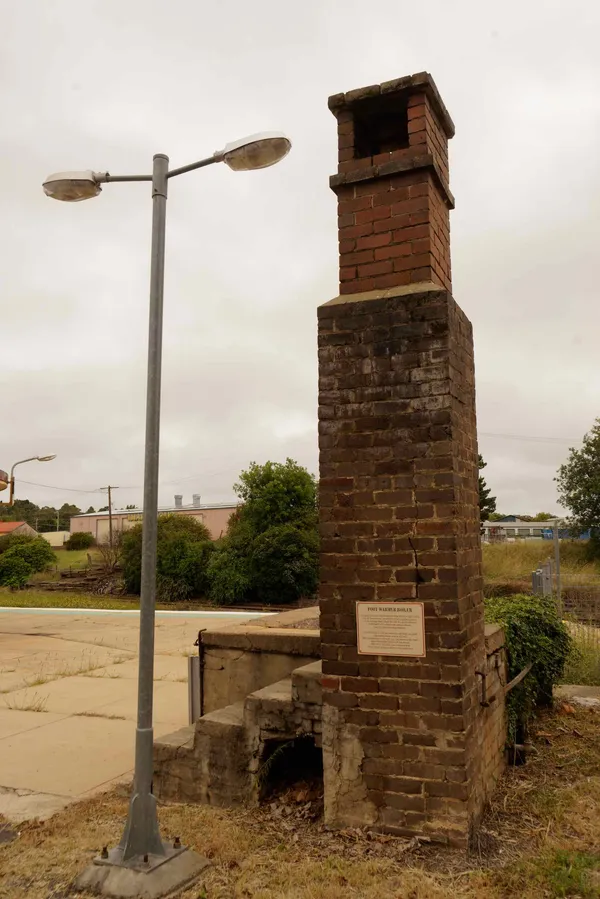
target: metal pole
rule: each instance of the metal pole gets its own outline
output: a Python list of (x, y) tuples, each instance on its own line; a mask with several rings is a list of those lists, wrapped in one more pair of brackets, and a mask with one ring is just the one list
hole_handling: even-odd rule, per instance
[(153, 161), (152, 192), (153, 205), (147, 387), (141, 583), (138, 691), (138, 706), (133, 793), (127, 823), (120, 845), (123, 862), (148, 855), (166, 856), (166, 851), (160, 836), (155, 798), (152, 794), (153, 763), (153, 689), (158, 497), (161, 373), (164, 269), (168, 158), (165, 154), (156, 154)]
[(561, 583), (560, 560), (560, 546), (558, 526), (558, 520), (554, 521), (553, 534), (555, 559), (556, 579), (556, 586), (558, 605), (558, 611), (562, 616), (562, 600)]

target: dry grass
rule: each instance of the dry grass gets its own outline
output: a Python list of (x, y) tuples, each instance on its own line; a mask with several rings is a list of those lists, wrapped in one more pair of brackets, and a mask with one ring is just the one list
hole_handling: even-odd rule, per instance
[[(502, 581), (506, 582), (524, 580), (531, 584), (531, 572), (544, 562), (554, 558), (554, 549), (552, 541), (538, 540), (525, 540), (512, 543), (492, 544), (484, 544), (482, 548), (484, 577), (487, 582)], [(561, 541), (561, 577), (563, 588), (572, 584), (581, 585), (600, 585), (600, 568), (597, 564), (588, 562), (585, 556), (587, 546), (582, 542)]]
[[(469, 855), (382, 837), (369, 838), (361, 832), (328, 833), (319, 822), (295, 813), (282, 817), (280, 807), (230, 811), (198, 806), (166, 806), (160, 808), (161, 829), (166, 838), (179, 837), (213, 862), (200, 883), (181, 894), (182, 899), (485, 899), (548, 899), (565, 896), (593, 899), (600, 891), (600, 795), (600, 714), (583, 709), (567, 714), (547, 714), (538, 721), (529, 763), (506, 773), (483, 823), (481, 851)], [(22, 824), (20, 839), (0, 849), (3, 899), (57, 899), (68, 895), (72, 879), (104, 845), (113, 845), (120, 838), (127, 808), (127, 792), (122, 789), (66, 809), (44, 824)]]
[(42, 713), (46, 711), (46, 707), (48, 700), (48, 696), (41, 696), (36, 693), (32, 695), (27, 695), (23, 697), (9, 699), (4, 699), (5, 707), (11, 710), (20, 711), (26, 711)]
[(81, 717), (98, 718), (102, 718), (110, 720), (126, 720), (126, 717), (122, 715), (108, 714), (104, 714), (100, 712), (88, 711), (74, 713), (73, 717)]

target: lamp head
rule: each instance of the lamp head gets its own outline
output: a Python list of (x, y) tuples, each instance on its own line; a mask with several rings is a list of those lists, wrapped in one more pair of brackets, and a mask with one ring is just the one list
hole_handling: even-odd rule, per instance
[(247, 171), (269, 167), (281, 161), (289, 152), (291, 148), (291, 142), (283, 132), (262, 132), (227, 144), (223, 150), (215, 153), (215, 157), (224, 162), (234, 171)]
[(62, 172), (53, 174), (47, 177), (43, 183), (44, 193), (50, 198), (68, 202), (75, 202), (95, 197), (101, 192), (101, 185), (96, 179), (93, 171), (89, 170), (77, 172)]

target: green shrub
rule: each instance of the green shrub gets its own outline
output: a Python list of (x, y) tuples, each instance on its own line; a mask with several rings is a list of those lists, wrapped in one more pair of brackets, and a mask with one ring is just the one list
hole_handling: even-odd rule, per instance
[(25, 535), (8, 535), (8, 539), (3, 545), (1, 558), (9, 557), (22, 559), (29, 567), (31, 573), (44, 571), (56, 563), (56, 555), (47, 541), (42, 537), (36, 537)]
[(219, 605), (232, 605), (237, 603), (242, 604), (251, 598), (252, 590), (252, 581), (249, 568), (249, 559), (225, 541), (212, 556), (208, 566), (208, 576), (210, 584), (209, 594), (212, 601)]
[(33, 573), (33, 569), (25, 560), (12, 550), (3, 553), (0, 557), (0, 586), (4, 586), (13, 589), (22, 589), (25, 585), (28, 579)]
[(548, 705), (552, 703), (552, 687), (561, 679), (567, 658), (572, 650), (572, 641), (567, 628), (559, 616), (553, 597), (520, 594), (507, 597), (491, 597), (485, 600), (486, 620), (502, 625), (504, 629), (508, 659), (508, 680), (512, 679), (530, 663), (534, 663), (530, 673), (507, 696), (509, 738), (514, 742), (525, 738), (529, 723), (537, 706)]
[[(157, 546), (157, 598), (164, 602), (175, 601), (201, 595), (206, 591), (208, 584), (207, 576), (208, 560), (214, 549), (208, 529), (192, 517), (177, 515), (160, 515), (158, 521)], [(124, 533), (122, 540), (121, 559), (124, 580), (128, 592), (140, 594), (141, 584), (142, 529), (141, 524)]]
[(95, 545), (95, 539), (91, 533), (87, 532), (74, 532), (64, 544), (64, 548), (71, 551), (87, 549)]
[(268, 604), (292, 603), (301, 598), (311, 596), (315, 593), (318, 582), (318, 563), (319, 543), (318, 536), (314, 531), (302, 530), (289, 524), (270, 528), (255, 538), (253, 543), (250, 561), (250, 571), (255, 594), (264, 602)]

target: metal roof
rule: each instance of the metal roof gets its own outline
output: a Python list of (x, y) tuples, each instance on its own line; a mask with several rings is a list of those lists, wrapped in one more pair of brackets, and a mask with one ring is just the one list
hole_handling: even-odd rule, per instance
[[(237, 502), (231, 502), (229, 503), (220, 503), (193, 505), (189, 505), (162, 507), (158, 507), (158, 513), (163, 513), (189, 511), (203, 511), (221, 509), (235, 509), (241, 504)], [(114, 509), (112, 513), (113, 517), (119, 515), (130, 515), (143, 514), (143, 508), (136, 508), (132, 509)], [(108, 516), (108, 511), (101, 512), (81, 513), (80, 514), (71, 516), (71, 518), (91, 517)]]
[(0, 522), (0, 534), (5, 533), (9, 533), (19, 527), (20, 527), (27, 523), (23, 521), (10, 521), (8, 522)]

